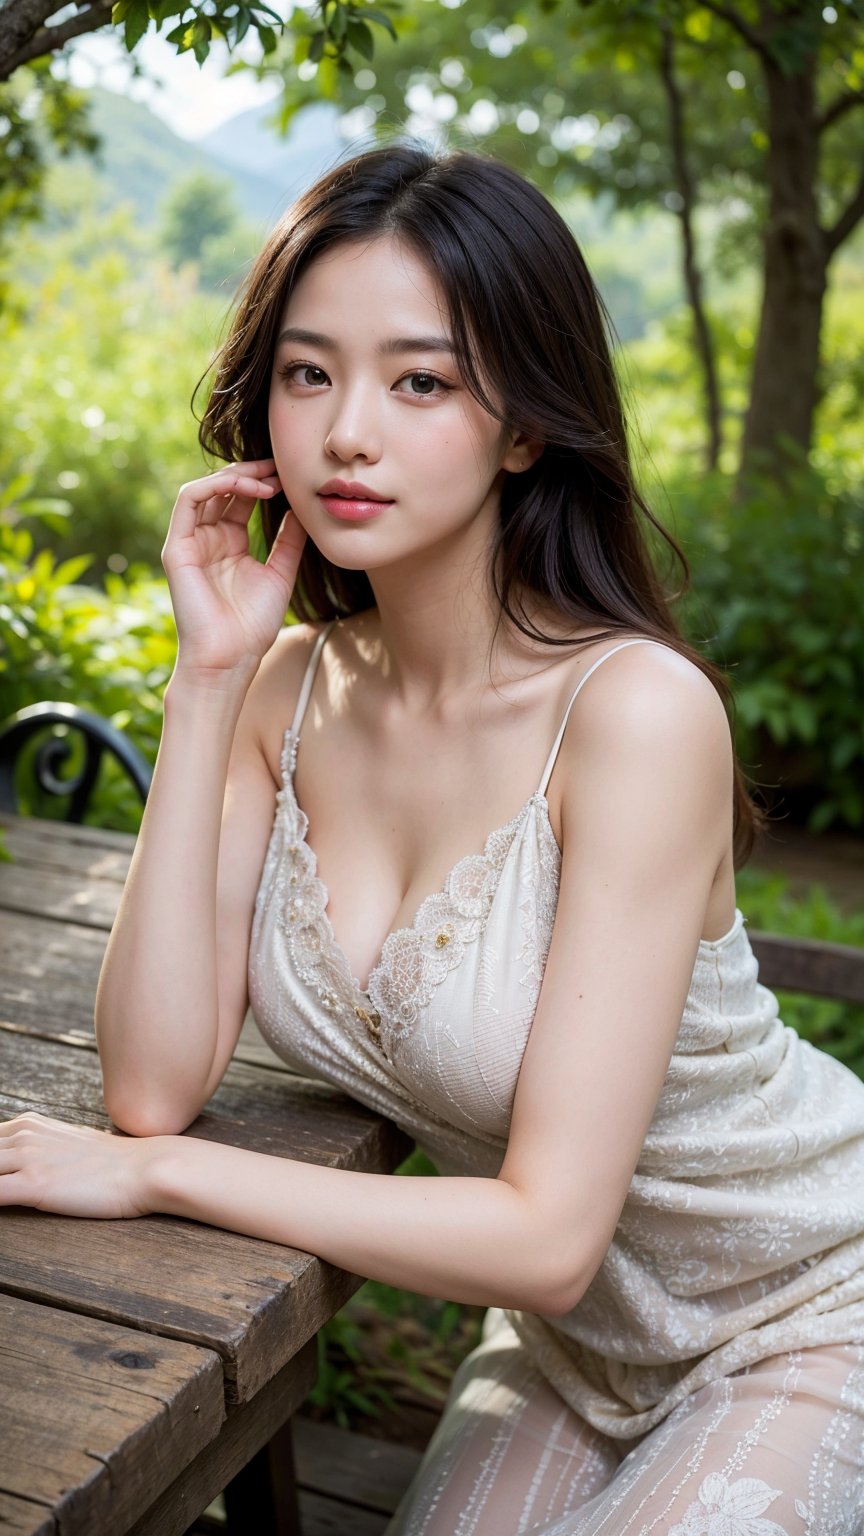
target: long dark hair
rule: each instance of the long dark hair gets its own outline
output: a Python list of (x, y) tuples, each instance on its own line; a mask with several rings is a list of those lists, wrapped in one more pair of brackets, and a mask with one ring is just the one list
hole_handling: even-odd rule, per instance
[[(683, 638), (670, 606), (690, 585), (690, 564), (672, 535), (657, 521), (633, 481), (624, 414), (611, 356), (612, 322), (571, 231), (546, 198), (528, 181), (497, 159), (464, 150), (438, 155), (424, 147), (398, 143), (358, 155), (325, 174), (285, 212), (247, 275), (228, 334), (215, 360), (217, 373), (198, 435), (204, 450), (229, 462), (271, 456), (268, 409), (272, 362), (280, 319), (293, 285), (313, 258), (339, 241), (392, 234), (407, 243), (430, 269), (446, 297), (458, 364), (467, 387), (493, 418), (542, 440), (546, 447), (530, 470), (504, 477), (491, 575), (502, 615), (533, 640), (573, 647), (579, 640), (542, 633), (528, 618), (523, 599), (530, 593), (575, 627), (604, 625), (601, 638), (636, 629), (668, 644), (701, 668), (721, 694), (734, 731), (734, 700), (727, 676)], [(290, 607), (300, 620), (312, 621), (353, 614), (376, 603), (366, 572), (336, 567), (307, 539)], [(767, 818), (749, 795), (741, 765), (735, 760), (734, 846), (735, 867), (745, 862)], [(684, 573), (679, 592), (668, 596), (653, 560), (662, 540)], [(261, 506), (261, 523), (268, 552), (288, 504), (282, 492)]]

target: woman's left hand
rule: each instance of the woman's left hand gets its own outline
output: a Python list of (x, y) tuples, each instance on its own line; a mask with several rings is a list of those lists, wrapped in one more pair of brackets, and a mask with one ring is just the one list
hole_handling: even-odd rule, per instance
[(129, 1218), (146, 1214), (153, 1209), (148, 1193), (148, 1172), (162, 1138), (132, 1138), (65, 1122), (30, 1111), (0, 1123), (0, 1207), (18, 1205), (76, 1217), (107, 1218)]

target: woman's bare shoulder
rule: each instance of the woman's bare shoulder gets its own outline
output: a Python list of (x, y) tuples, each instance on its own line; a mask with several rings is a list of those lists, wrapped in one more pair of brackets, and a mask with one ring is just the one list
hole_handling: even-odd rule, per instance
[(714, 718), (716, 730), (722, 721), (728, 723), (722, 698), (710, 676), (692, 659), (668, 643), (635, 634), (627, 639), (651, 641), (643, 644), (623, 643), (618, 651), (615, 643), (597, 647), (596, 659), (602, 661), (580, 691), (578, 705), (586, 730), (592, 723), (602, 730), (616, 722), (625, 733), (641, 720), (653, 722), (655, 728), (700, 717), (701, 722)]
[(562, 745), (562, 788), (565, 811), (569, 797), (585, 797), (587, 781), (595, 774), (600, 794), (611, 772), (626, 774), (634, 767), (644, 786), (652, 776), (674, 802), (682, 780), (699, 784), (713, 804), (731, 798), (734, 754), (731, 728), (724, 701), (710, 677), (694, 661), (670, 645), (630, 645), (603, 663), (585, 683), (573, 709), (579, 721), (566, 731)]
[(316, 639), (325, 625), (324, 621), (284, 624), (271, 647), (262, 660), (258, 675), (261, 687), (283, 698), (290, 695), (292, 688), (295, 696), (299, 691), (304, 671)]

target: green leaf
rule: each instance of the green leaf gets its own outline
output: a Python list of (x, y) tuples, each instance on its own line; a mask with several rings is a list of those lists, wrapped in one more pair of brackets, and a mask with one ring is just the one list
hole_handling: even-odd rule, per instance
[(252, 7), (253, 12), (261, 12), (270, 16), (278, 25), (281, 30), (286, 24), (281, 15), (266, 4), (261, 0), (254, 0)]
[(366, 23), (352, 20), (348, 20), (346, 26), (348, 43), (364, 58), (370, 61), (374, 60), (374, 38), (370, 28)]
[(4, 487), (0, 487), (0, 507), (8, 507), (14, 504), (20, 496), (25, 495), (33, 483), (34, 477), (26, 472), (16, 475)]
[(384, 27), (395, 42), (397, 35), (392, 20), (383, 12), (373, 7), (355, 7), (355, 15), (364, 22), (371, 22)]
[(86, 554), (82, 554), (68, 559), (57, 566), (53, 574), (54, 583), (59, 586), (66, 586), (74, 584), (82, 573), (93, 563), (94, 556)]
[(264, 24), (258, 24), (258, 33), (261, 40), (264, 54), (269, 54), (275, 51), (278, 45), (278, 40), (275, 31), (270, 27)]
[(311, 62), (319, 62), (322, 58), (326, 41), (326, 34), (322, 31), (317, 31), (310, 39), (308, 51), (308, 57)]
[(330, 34), (336, 43), (340, 44), (344, 39), (348, 25), (348, 16), (344, 5), (338, 5), (333, 12), (329, 25)]
[(239, 44), (247, 34), (252, 21), (252, 15), (250, 10), (245, 6), (241, 6), (238, 11), (238, 15), (236, 19), (234, 35), (234, 42), (235, 46)]
[(133, 0), (126, 15), (124, 42), (127, 52), (131, 53), (148, 29), (150, 18), (147, 0)]

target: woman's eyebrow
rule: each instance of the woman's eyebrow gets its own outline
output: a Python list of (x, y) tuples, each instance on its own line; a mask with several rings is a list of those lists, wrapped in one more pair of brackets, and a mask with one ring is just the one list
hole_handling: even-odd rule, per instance
[[(443, 335), (427, 335), (414, 337), (397, 337), (389, 338), (379, 343), (376, 349), (381, 355), (390, 355), (415, 351), (432, 351), (454, 353), (454, 349), (451, 339)], [(278, 345), (288, 340), (338, 351), (338, 341), (321, 333), (299, 327), (288, 327), (282, 331), (277, 340)]]

